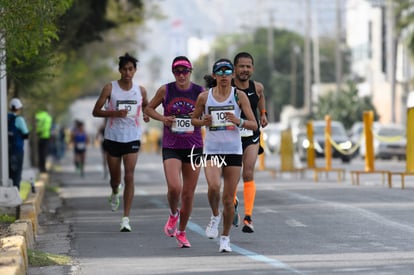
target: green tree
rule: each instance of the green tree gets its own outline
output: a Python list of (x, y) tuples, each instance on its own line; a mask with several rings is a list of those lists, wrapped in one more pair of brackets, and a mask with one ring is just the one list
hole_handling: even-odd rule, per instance
[[(58, 29), (55, 23), (57, 19), (71, 6), (73, 0), (35, 0), (31, 1), (19, 0), (12, 1), (4, 0), (0, 0), (0, 39), (3, 43), (0, 44), (0, 62), (6, 65), (8, 80), (12, 83), (11, 88), (15, 90), (13, 92), (17, 97), (16, 87), (24, 84), (29, 85), (31, 80), (43, 75), (39, 72), (38, 68), (53, 64), (53, 60), (45, 49), (49, 48), (53, 41), (58, 40)], [(43, 60), (39, 59), (42, 53), (47, 54)], [(5, 72), (0, 72), (3, 77)]]
[[(7, 60), (8, 92), (10, 96), (19, 96), (30, 100), (34, 109), (39, 105), (46, 105), (53, 106), (52, 111), (54, 115), (61, 113), (66, 109), (69, 102), (80, 96), (90, 93), (100, 74), (108, 75), (110, 70), (106, 56), (111, 54), (107, 48), (117, 48), (106, 45), (106, 54), (100, 44), (104, 44), (108, 41), (107, 37), (125, 44), (127, 32), (130, 37), (133, 26), (142, 22), (143, 1), (139, 0), (122, 1), (118, 0), (36, 0), (28, 2), (21, 0), (12, 1), (0, 0), (0, 29), (4, 30), (7, 52), (7, 59), (3, 55), (1, 61)], [(123, 33), (111, 33), (111, 31), (122, 29)], [(88, 50), (88, 45), (92, 45), (95, 50)], [(99, 60), (101, 56), (105, 56), (104, 60)], [(33, 111), (28, 107), (25, 111)], [(130, 45), (133, 41), (129, 36)]]
[(75, 0), (70, 9), (59, 19), (59, 23), (60, 29), (59, 34), (60, 40), (58, 46), (65, 50), (77, 50), (83, 46), (97, 41), (102, 42), (104, 39), (104, 34), (109, 30), (123, 27), (127, 24), (132, 24), (141, 23), (143, 18), (143, 4), (141, 0), (129, 0), (125, 1), (115, 0)]
[[(279, 121), (281, 111), (284, 106), (290, 104), (297, 108), (303, 107), (304, 101), (304, 56), (303, 52), (304, 44), (304, 40), (302, 36), (294, 32), (283, 29), (272, 29), (272, 36), (268, 35), (269, 28), (259, 28), (250, 33), (246, 33), (219, 37), (213, 47), (214, 57), (208, 56), (201, 57), (196, 63), (194, 74), (195, 81), (202, 81), (202, 76), (206, 73), (205, 68), (207, 68), (209, 73), (211, 69), (207, 62), (220, 57), (227, 57), (231, 59), (238, 51), (246, 51), (252, 54), (255, 60), (255, 72), (253, 78), (258, 81), (262, 82), (265, 88), (265, 94), (269, 113), (272, 108), (274, 113), (270, 116)], [(335, 41), (327, 37), (321, 37), (320, 49), (321, 63), (321, 82), (335, 82)], [(268, 49), (269, 37), (273, 37), (273, 54), (270, 58)], [(343, 71), (347, 72), (349, 67), (345, 52), (344, 56)]]
[[(400, 38), (404, 38), (408, 48), (410, 51), (411, 55), (414, 55), (414, 34), (412, 30), (412, 25), (414, 22), (413, 1), (409, 0), (393, 0), (394, 6), (395, 25), (396, 29), (396, 44)], [(404, 34), (404, 37), (401, 36)]]
[(143, 17), (143, 1), (131, 0), (127, 1), (113, 0), (76, 0), (71, 8), (59, 19), (60, 33), (60, 39), (56, 45), (63, 60), (56, 65), (55, 77), (50, 81), (42, 83), (38, 90), (47, 91), (59, 91), (53, 95), (58, 104), (53, 104), (52, 112), (57, 116), (63, 116), (70, 103), (80, 97), (95, 95), (99, 93), (104, 81), (115, 77), (112, 65), (117, 63), (117, 57), (125, 52), (136, 54), (138, 44), (135, 33), (138, 25), (142, 23)]
[[(195, 62), (195, 66), (194, 77), (196, 81), (202, 81), (202, 77), (206, 72), (205, 68), (207, 68), (209, 73), (211, 72), (211, 64), (206, 64), (212, 60), (224, 57), (232, 60), (236, 53), (242, 51), (247, 51), (254, 57), (255, 69), (253, 79), (263, 83), (265, 90), (266, 101), (268, 106), (273, 105), (275, 113), (271, 115), (278, 119), (283, 105), (289, 104), (291, 100), (291, 95), (290, 91), (291, 83), (291, 66), (290, 57), (291, 49), (293, 45), (303, 46), (303, 40), (299, 35), (285, 30), (273, 29), (274, 45), (273, 58), (269, 58), (267, 46), (268, 44), (268, 28), (259, 28), (249, 35), (249, 33), (230, 35), (226, 35), (218, 38), (213, 46), (214, 57), (208, 56), (204, 56)], [(296, 56), (297, 62), (297, 79), (296, 86), (298, 91), (303, 90), (303, 74), (299, 71), (303, 66), (300, 56)], [(295, 106), (303, 104), (303, 93), (299, 92)], [(270, 68), (273, 67), (273, 72)]]
[(324, 119), (325, 115), (330, 115), (331, 119), (341, 121), (346, 128), (350, 128), (354, 122), (363, 120), (363, 113), (366, 111), (373, 111), (374, 115), (374, 120), (378, 120), (379, 118), (378, 112), (374, 106), (370, 97), (359, 97), (357, 88), (353, 82), (348, 82), (347, 88), (337, 93), (335, 91), (331, 91), (319, 97), (317, 105), (315, 106), (316, 111), (314, 114), (314, 119)]

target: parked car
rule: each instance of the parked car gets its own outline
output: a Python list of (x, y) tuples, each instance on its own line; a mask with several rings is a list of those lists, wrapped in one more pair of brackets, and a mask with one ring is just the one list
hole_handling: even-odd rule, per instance
[[(364, 124), (362, 121), (358, 121), (353, 124), (348, 133), (350, 139), (354, 146), (355, 145), (360, 145), (356, 150), (354, 155), (357, 156), (360, 154), (360, 148), (364, 141)], [(380, 125), (379, 122), (373, 122), (372, 128), (373, 127), (374, 128), (379, 126)]]
[[(397, 124), (389, 124), (385, 125), (374, 125), (373, 130), (373, 143), (374, 157), (380, 159), (390, 159), (395, 157), (401, 160), (406, 158), (406, 144), (405, 127), (401, 125)], [(365, 140), (361, 141), (360, 153), (361, 157), (365, 157), (366, 153), (366, 149)]]
[(362, 121), (358, 121), (354, 123), (353, 124), (348, 133), (349, 136), (351, 140), (352, 140), (356, 143), (359, 142), (360, 139), (362, 134), (363, 134), (364, 129), (364, 125)]
[(278, 123), (270, 123), (264, 128), (262, 128), (264, 142), (267, 148), (271, 154), (275, 153), (279, 153), (280, 149), (281, 132), (283, 129), (282, 124)]
[[(332, 158), (340, 158), (344, 162), (350, 162), (352, 156), (348, 153), (353, 145), (351, 141), (346, 132), (344, 125), (339, 121), (331, 121), (331, 137), (333, 141), (337, 144), (340, 150), (338, 150), (332, 145)], [(322, 120), (318, 121), (313, 121), (313, 133), (315, 156), (318, 157), (324, 157), (325, 153), (325, 134), (326, 122)], [(310, 144), (308, 139), (306, 133), (302, 132), (298, 137), (298, 147), (297, 145), (298, 154), (301, 160), (306, 160), (307, 154), (307, 150)]]

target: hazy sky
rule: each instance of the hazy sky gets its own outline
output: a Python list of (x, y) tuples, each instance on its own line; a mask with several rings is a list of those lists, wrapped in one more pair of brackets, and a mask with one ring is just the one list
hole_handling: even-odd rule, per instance
[[(205, 49), (206, 43), (213, 40), (215, 36), (227, 33), (241, 33), (251, 31), (260, 26), (267, 26), (272, 25), (276, 27), (289, 29), (304, 34), (306, 23), (306, 0), (157, 0), (146, 0), (148, 5), (158, 4), (166, 17), (165, 21), (147, 20), (144, 27), (149, 31), (138, 34), (144, 38), (148, 49), (141, 52), (139, 58), (142, 66), (147, 66), (156, 55), (162, 60), (161, 77), (156, 83), (149, 83), (145, 85), (157, 85), (173, 80), (169, 67), (172, 60), (176, 55), (186, 55), (193, 58)], [(335, 35), (336, 0), (309, 0), (314, 23), (313, 31), (326, 35)], [(140, 71), (139, 76), (144, 82), (149, 80), (148, 71)], [(189, 51), (188, 46), (188, 39), (198, 39), (201, 44), (193, 44)], [(341, 0), (341, 12), (344, 19), (343, 12), (345, 1)]]

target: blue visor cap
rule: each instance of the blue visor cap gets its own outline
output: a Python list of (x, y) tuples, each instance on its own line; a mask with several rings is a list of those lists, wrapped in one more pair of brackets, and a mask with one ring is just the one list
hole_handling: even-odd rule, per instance
[(220, 61), (216, 63), (215, 63), (213, 67), (213, 73), (214, 73), (222, 69), (223, 68), (227, 68), (233, 70), (234, 70), (232, 63), (231, 63), (227, 61)]

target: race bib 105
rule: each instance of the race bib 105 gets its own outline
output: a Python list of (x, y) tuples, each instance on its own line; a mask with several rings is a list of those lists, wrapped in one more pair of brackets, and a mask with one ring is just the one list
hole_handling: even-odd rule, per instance
[(234, 108), (233, 104), (228, 106), (210, 106), (209, 105), (208, 110), (212, 118), (212, 124), (209, 128), (210, 131), (227, 130), (233, 130), (236, 128), (235, 124), (234, 124), (226, 119), (226, 113), (229, 112), (234, 114)]

